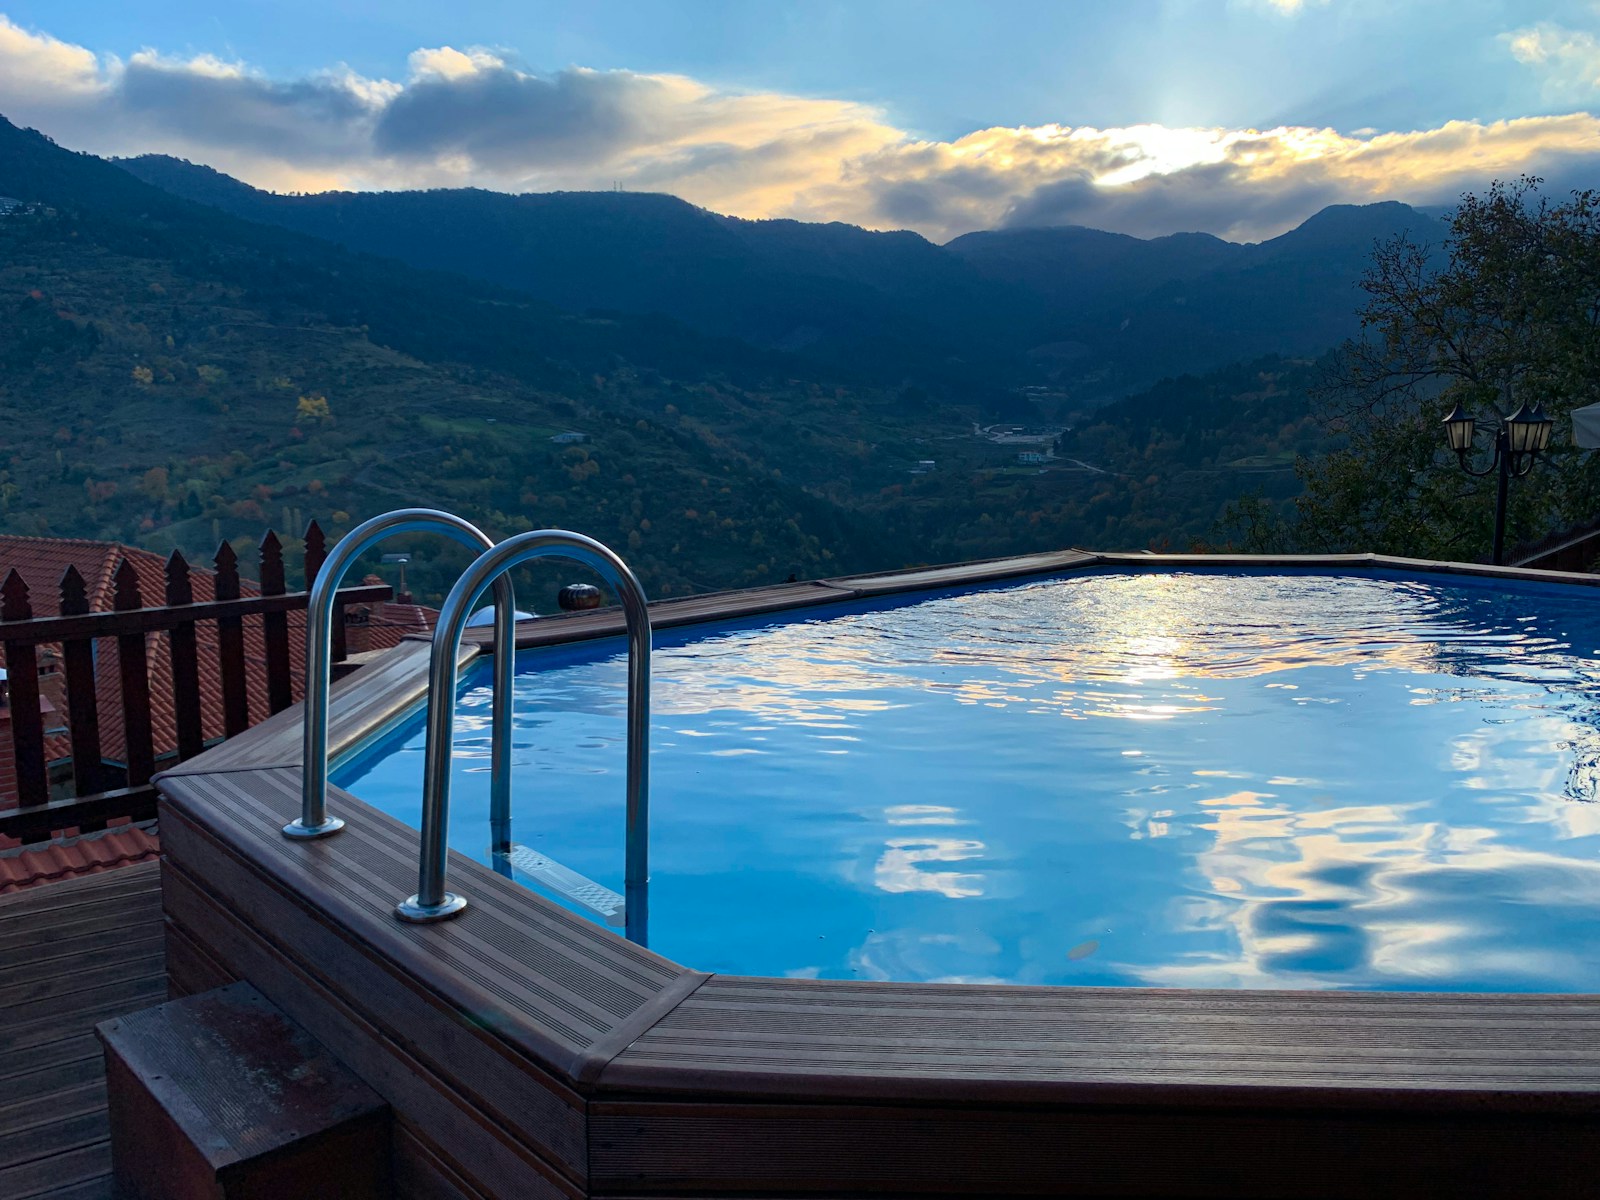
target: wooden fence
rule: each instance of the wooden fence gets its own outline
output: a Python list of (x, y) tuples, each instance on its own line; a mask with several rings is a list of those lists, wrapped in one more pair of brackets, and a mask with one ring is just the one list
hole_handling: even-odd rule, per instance
[(1585, 572), (1600, 556), (1600, 521), (1595, 521), (1556, 532), (1536, 542), (1517, 547), (1507, 556), (1507, 561), (1514, 566), (1580, 573)]
[[(70, 565), (59, 582), (59, 616), (35, 617), (29, 587), (14, 568), (0, 584), (0, 639), (5, 651), (18, 808), (0, 814), (0, 835), (33, 843), (66, 828), (99, 829), (111, 818), (146, 819), (155, 815), (155, 789), (149, 784), (159, 755), (186, 761), (207, 747), (201, 673), (212, 671), (222, 710), (221, 738), (233, 736), (299, 699), (288, 613), (306, 610), (310, 588), (326, 558), (325, 536), (315, 521), (305, 531), (304, 591), (288, 592), (281, 541), (269, 530), (259, 546), (259, 594), (244, 594), (236, 552), (224, 541), (214, 557), (213, 599), (196, 602), (189, 563), (175, 550), (164, 563), (164, 594), (157, 605), (147, 604), (134, 564), (124, 557), (115, 572), (112, 611), (91, 611), (85, 579)], [(39, 648), (59, 644), (67, 707), (66, 722), (71, 752), (70, 796), (52, 800), (46, 732), (40, 703)], [(95, 639), (115, 640), (124, 750), (121, 767), (107, 761), (102, 753)], [(175, 746), (156, 746), (152, 723), (149, 635), (166, 632)], [(333, 650), (335, 663), (345, 657), (342, 612), (345, 603), (388, 601), (393, 593), (386, 584), (339, 590)], [(265, 711), (251, 711), (246, 621), (259, 621), (264, 660), (255, 670), (265, 683)], [(206, 622), (215, 627), (215, 663), (203, 663), (198, 630)]]

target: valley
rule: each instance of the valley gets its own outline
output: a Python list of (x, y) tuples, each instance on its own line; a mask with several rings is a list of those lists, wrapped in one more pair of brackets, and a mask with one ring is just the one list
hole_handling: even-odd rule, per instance
[[(665, 198), (606, 193), (511, 198), (471, 192), (279, 198), (174, 159), (105, 163), (9, 125), (0, 130), (0, 192), (25, 202), (0, 223), (0, 409), (6, 421), (0, 515), (14, 532), (116, 539), (189, 553), (319, 517), (335, 536), (369, 514), (402, 504), (450, 507), (495, 532), (568, 524), (618, 546), (657, 595), (1077, 545), (1116, 550), (1225, 543), (1230, 505), (1247, 493), (1279, 506), (1297, 491), (1293, 459), (1326, 443), (1307, 400), (1318, 356), (1351, 326), (1346, 307), (1363, 242), (1433, 219), (1396, 205), (1326, 213), (1276, 242), (1248, 248), (1204, 238), (1140, 240), (1069, 229), (974, 235), (940, 248), (914, 235), (721, 218)], [(412, 577), (424, 598), (438, 598), (453, 567), (452, 550), (418, 546)], [(1295, 353), (1266, 352), (1218, 365), (1217, 356), (1270, 343), (1291, 320), (1306, 326)], [(801, 312), (827, 316), (816, 337), (802, 336)], [(1066, 339), (1085, 349), (1062, 359), (1039, 351)], [(1139, 355), (1125, 347), (1145, 327), (1156, 329)], [(1297, 244), (1323, 247), (1311, 265)], [(1307, 289), (1312, 269), (1332, 282)]]

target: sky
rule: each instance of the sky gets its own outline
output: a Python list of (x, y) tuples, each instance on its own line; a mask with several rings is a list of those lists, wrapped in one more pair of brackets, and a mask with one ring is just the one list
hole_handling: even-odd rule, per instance
[(938, 242), (981, 228), (1082, 224), (1148, 237), (1195, 229), (1242, 241), (1275, 236), (1331, 202), (1446, 204), (1494, 179), (1536, 172), (1557, 188), (1600, 185), (1600, 44), (1600, 0), (848, 0), (457, 0), (152, 0), (0, 0), (0, 113), (74, 148), (112, 156), (161, 152), (208, 164), (255, 185), (281, 191), (477, 186), (512, 192), (607, 188), (669, 192), (719, 212), (913, 229)]

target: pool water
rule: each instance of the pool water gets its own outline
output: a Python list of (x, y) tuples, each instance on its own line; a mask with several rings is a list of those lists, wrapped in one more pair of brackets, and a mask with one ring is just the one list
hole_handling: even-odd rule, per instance
[[(1113, 571), (844, 605), (657, 635), (652, 694), (651, 948), (698, 970), (772, 976), (1051, 984), (1600, 992), (1600, 592), (1445, 575)], [(519, 659), (516, 699), (514, 841), (606, 887), (622, 891), (625, 646), (618, 640), (524, 653)], [(458, 710), (450, 843), (488, 861), (488, 676), (486, 665), (467, 678)], [(340, 765), (335, 782), (403, 820), (418, 823), (423, 734), (420, 713)]]

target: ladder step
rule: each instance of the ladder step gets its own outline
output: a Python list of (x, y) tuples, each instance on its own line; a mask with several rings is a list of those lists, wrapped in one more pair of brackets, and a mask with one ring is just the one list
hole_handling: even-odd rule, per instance
[(625, 924), (625, 901), (623, 896), (525, 845), (514, 843), (505, 858), (517, 875), (527, 877), (519, 881), (559, 895), (589, 910), (604, 919), (608, 925), (621, 926)]

